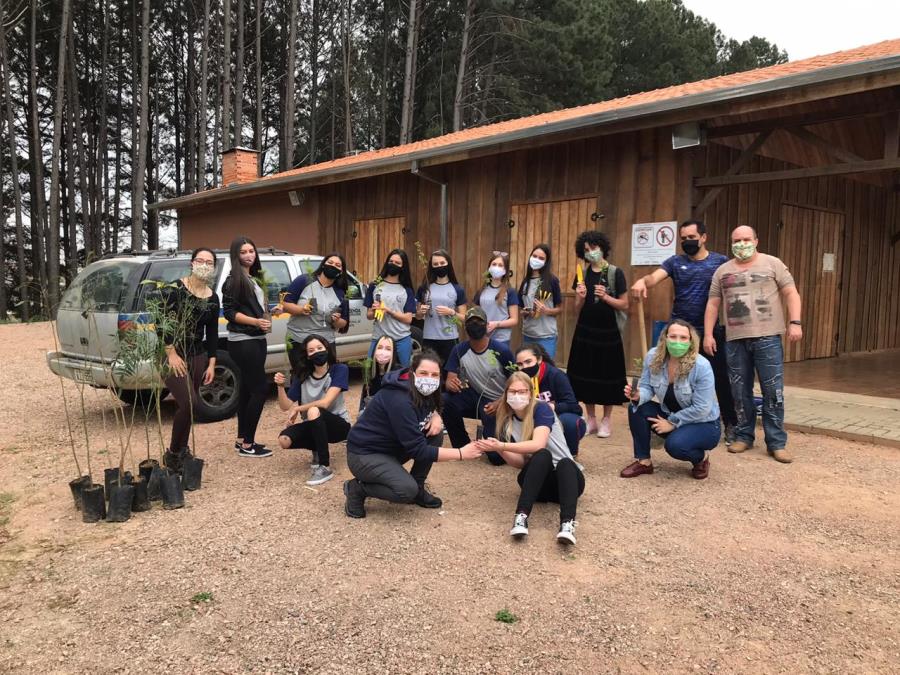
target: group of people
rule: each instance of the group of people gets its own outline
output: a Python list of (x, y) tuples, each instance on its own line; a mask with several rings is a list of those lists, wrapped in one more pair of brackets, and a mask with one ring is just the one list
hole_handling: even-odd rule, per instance
[[(690, 220), (680, 227), (682, 251), (628, 289), (624, 273), (609, 262), (610, 239), (599, 231), (583, 231), (574, 244), (579, 272), (572, 281), (577, 317), (566, 373), (554, 365), (563, 300), (559, 279), (552, 274), (550, 246), (539, 244), (532, 249), (520, 285), (512, 288), (508, 253), (492, 251), (483, 284), (469, 301), (445, 249), (430, 254), (423, 283), (414, 290), (407, 253), (392, 249), (363, 299), (374, 329), (359, 412), (354, 424), (344, 397), (349, 385), (349, 368), (336, 360), (335, 337), (349, 328), (346, 262), (340, 253), (327, 254), (313, 272), (294, 279), (276, 310), (286, 312), (291, 376), (276, 374), (279, 407), (287, 413), (288, 425), (278, 435), (279, 447), (311, 450), (310, 486), (333, 479), (329, 445), (346, 441), (348, 468), (353, 477), (343, 483), (346, 516), (363, 519), (369, 498), (438, 509), (443, 502), (424, 488), (433, 463), (485, 458), (492, 464), (516, 467), (521, 490), (510, 535), (528, 535), (528, 518), (535, 501), (557, 502), (560, 509), (559, 542), (574, 545), (577, 503), (586, 482), (577, 458), (580, 440), (587, 434), (610, 437), (612, 407), (626, 403), (635, 459), (620, 474), (624, 479), (654, 472), (650, 454), (652, 433), (662, 436), (670, 456), (690, 462), (694, 479), (709, 475), (709, 452), (719, 443), (722, 418), (730, 451), (743, 452), (754, 444), (755, 410), (752, 391), (754, 369), (761, 377), (766, 445), (774, 458), (787, 463), (781, 378), (782, 297), (790, 314), (789, 339), (800, 339), (800, 299), (787, 268), (776, 258), (758, 252), (755, 231), (741, 226), (732, 233), (733, 260), (707, 250), (704, 223)], [(241, 373), (235, 450), (244, 457), (269, 457), (273, 452), (255, 438), (267, 390), (265, 337), (272, 324), (254, 243), (244, 236), (231, 243), (231, 271), (222, 288), (222, 309), (228, 324), (228, 351)], [(182, 462), (187, 445), (184, 418), (191, 391), (212, 379), (216, 355), (218, 302), (208, 285), (217, 263), (214, 252), (203, 247), (192, 253), (191, 274), (176, 284), (175, 293), (202, 299), (191, 338), (180, 347), (167, 338), (168, 384), (178, 403), (166, 464)], [(676, 286), (672, 319), (644, 358), (641, 376), (628, 385), (622, 333), (631, 297), (639, 299), (667, 276)], [(413, 355), (411, 325), (416, 318), (423, 322), (423, 349)], [(522, 345), (511, 350), (511, 331), (522, 317)], [(476, 440), (469, 438), (466, 419), (477, 420)], [(725, 326), (717, 320), (724, 301)]]

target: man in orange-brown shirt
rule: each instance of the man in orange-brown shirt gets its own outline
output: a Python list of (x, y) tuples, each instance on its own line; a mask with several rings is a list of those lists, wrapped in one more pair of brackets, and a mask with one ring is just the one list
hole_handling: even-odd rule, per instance
[(784, 424), (782, 335), (785, 331), (783, 301), (789, 314), (788, 339), (793, 343), (802, 339), (801, 300), (790, 271), (779, 258), (758, 252), (756, 231), (750, 226), (739, 226), (732, 233), (732, 251), (735, 257), (719, 267), (713, 275), (704, 320), (704, 348), (712, 354), (716, 348), (713, 332), (723, 300), (725, 307), (726, 354), (730, 381), (738, 421), (734, 441), (728, 452), (740, 453), (754, 446), (756, 411), (753, 399), (754, 372), (758, 375), (763, 397), (763, 425), (767, 450), (777, 461), (788, 463), (793, 460), (786, 448), (787, 440)]

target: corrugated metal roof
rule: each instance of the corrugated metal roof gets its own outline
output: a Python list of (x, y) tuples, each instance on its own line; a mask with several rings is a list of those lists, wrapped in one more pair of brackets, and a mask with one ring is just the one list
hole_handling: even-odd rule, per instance
[(853, 49), (767, 67), (664, 88), (591, 104), (519, 118), (464, 130), (407, 144), (370, 151), (266, 176), (255, 182), (217, 188), (153, 204), (151, 208), (176, 208), (209, 198), (223, 198), (272, 189), (273, 183), (302, 186), (304, 179), (331, 174), (350, 173), (357, 170), (450, 153), (473, 146), (483, 146), (585, 126), (595, 125), (711, 101), (710, 95), (722, 94), (711, 100), (724, 100), (761, 93), (759, 85), (772, 84), (764, 90), (776, 89), (781, 80), (785, 87), (813, 83), (817, 78), (803, 79), (797, 76), (830, 74), (836, 79), (849, 76), (846, 67), (869, 62), (880, 62), (870, 72), (900, 68), (900, 38)]

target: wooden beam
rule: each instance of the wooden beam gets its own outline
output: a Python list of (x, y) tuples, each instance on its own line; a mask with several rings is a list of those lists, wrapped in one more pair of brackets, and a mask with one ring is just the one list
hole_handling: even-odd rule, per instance
[[(726, 171), (725, 176), (730, 176), (737, 175), (752, 159), (771, 134), (773, 130), (767, 130), (758, 134), (747, 148), (743, 150), (737, 159)], [(715, 187), (707, 192), (701, 201), (694, 210), (693, 214), (695, 218), (701, 218), (704, 213), (715, 201), (719, 195), (724, 189), (724, 187)]]
[(706, 128), (707, 139), (721, 138), (760, 132), (766, 130), (772, 130), (783, 127), (790, 127), (807, 126), (829, 122), (843, 121), (849, 119), (870, 117), (883, 115), (887, 112), (895, 112), (900, 111), (900, 103), (892, 97), (891, 101), (881, 106), (873, 108), (872, 104), (849, 106), (839, 110), (830, 109), (762, 119), (758, 120)]
[(883, 159), (796, 169), (730, 176), (726, 175), (695, 179), (695, 187), (711, 187), (788, 180), (825, 176), (856, 174), (895, 170), (900, 168), (900, 159)]
[(860, 156), (842, 147), (835, 145), (827, 140), (803, 127), (794, 127), (790, 128), (786, 128), (785, 131), (805, 142), (821, 150), (835, 159), (844, 162), (852, 163), (855, 162), (866, 162), (866, 158)]
[(884, 159), (892, 159), (897, 158), (900, 151), (900, 113), (887, 114), (884, 119), (885, 127)]

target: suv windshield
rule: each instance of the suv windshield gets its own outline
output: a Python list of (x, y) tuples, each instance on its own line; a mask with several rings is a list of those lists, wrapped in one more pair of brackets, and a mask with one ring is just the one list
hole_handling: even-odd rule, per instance
[[(170, 284), (189, 275), (191, 270), (189, 258), (159, 260), (151, 262), (145, 277), (145, 281), (149, 280), (158, 281)], [(155, 284), (150, 284), (142, 283), (139, 291), (138, 302), (139, 309), (143, 310), (146, 297), (149, 292), (154, 288)], [(222, 269), (218, 266), (217, 273)], [(212, 282), (213, 286), (216, 282)]]
[(103, 312), (120, 312), (122, 299), (128, 287), (129, 277), (136, 273), (142, 263), (132, 260), (110, 260), (100, 261), (90, 266), (80, 273), (65, 292), (60, 305), (60, 309), (92, 309)]

